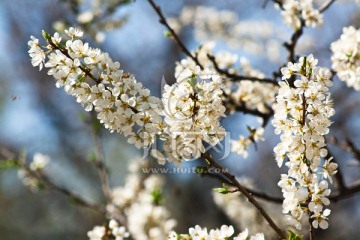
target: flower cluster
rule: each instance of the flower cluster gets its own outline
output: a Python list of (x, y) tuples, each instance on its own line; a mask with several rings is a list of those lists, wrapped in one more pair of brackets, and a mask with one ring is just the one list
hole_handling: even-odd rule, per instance
[(99, 240), (108, 239), (121, 240), (128, 239), (130, 235), (130, 234), (126, 229), (124, 226), (119, 226), (119, 223), (115, 220), (111, 219), (113, 220), (110, 220), (108, 226), (96, 226), (90, 231), (88, 231), (87, 235), (89, 239), (90, 240)]
[(283, 21), (289, 26), (295, 29), (300, 28), (302, 19), (305, 22), (305, 26), (316, 27), (322, 25), (323, 21), (323, 16), (318, 9), (314, 8), (314, 0), (304, 0), (300, 1), (296, 0), (286, 0), (282, 2), (282, 11)]
[[(165, 135), (164, 150), (169, 161), (177, 163), (182, 159), (188, 160), (194, 158), (199, 158), (206, 150), (205, 144), (212, 146), (216, 145), (225, 137), (225, 131), (220, 124), (220, 117), (225, 117), (225, 108), (222, 103), (222, 99), (221, 78), (217, 75), (206, 69), (202, 71), (198, 66), (195, 71), (185, 68), (177, 77), (176, 83), (171, 86), (167, 85), (164, 88), (162, 99), (164, 107), (164, 120), (166, 127), (164, 131)], [(154, 154), (159, 158), (159, 151)]]
[[(65, 31), (68, 37), (65, 43), (59, 33), (55, 33), (52, 37), (44, 31), (43, 35), (49, 44), (45, 48), (40, 47), (38, 39), (32, 37), (28, 44), (30, 48), (29, 52), (33, 66), (44, 66), (49, 69), (48, 74), (53, 76), (57, 80), (56, 87), (63, 87), (68, 94), (76, 97), (77, 102), (81, 103), (87, 111), (96, 110), (98, 118), (103, 125), (112, 132), (121, 132), (128, 138), (128, 142), (139, 148), (150, 148), (157, 138), (164, 141), (164, 151), (168, 153), (166, 159), (156, 147), (153, 155), (162, 165), (166, 160), (177, 163), (181, 161), (199, 157), (205, 150), (203, 142), (212, 146), (218, 143), (223, 138), (225, 133), (219, 122), (219, 118), (224, 116), (225, 108), (222, 104), (222, 94), (220, 77), (209, 70), (202, 71), (195, 66), (190, 69), (184, 68), (181, 74), (177, 75), (177, 83), (173, 86), (166, 86), (162, 96), (162, 100), (150, 95), (150, 91), (137, 82), (132, 74), (124, 73), (118, 62), (113, 62), (107, 53), (101, 52), (101, 50), (92, 48), (77, 38), (82, 36), (83, 32), (74, 28)], [(48, 50), (45, 54), (44, 48)]]
[[(175, 232), (170, 232), (168, 239), (171, 240), (199, 240), (197, 239), (212, 240), (216, 239), (221, 240), (226, 240), (234, 234), (234, 230), (233, 226), (222, 225), (220, 229), (212, 229), (208, 232), (207, 228), (203, 228), (198, 225), (194, 226), (196, 227), (190, 228), (189, 229), (189, 234), (178, 234)], [(265, 239), (263, 234), (259, 233), (253, 236), (249, 237), (248, 236), (248, 231), (246, 228), (245, 230), (233, 238), (233, 240), (263, 240)]]
[(352, 87), (356, 90), (360, 90), (360, 29), (356, 29), (352, 26), (343, 28), (343, 33), (339, 39), (331, 44), (331, 49), (333, 54), (331, 58), (332, 62), (332, 68), (336, 71), (338, 76), (340, 80), (345, 81), (348, 86)]
[(46, 33), (43, 34), (49, 44), (47, 47), (51, 53), (47, 56), (49, 61), (45, 61), (45, 52), (39, 47), (38, 40), (33, 37), (29, 44), (30, 48), (29, 52), (32, 59), (32, 65), (41, 67), (43, 63), (48, 70), (48, 74), (53, 76), (57, 80), (56, 85), (58, 88), (63, 87), (66, 92), (71, 95), (76, 97), (76, 100), (84, 106), (86, 111), (96, 110), (98, 118), (103, 125), (112, 132), (120, 132), (129, 137), (129, 142), (134, 143), (136, 147), (148, 147), (154, 140), (154, 135), (157, 131), (157, 126), (161, 121), (161, 104), (160, 99), (150, 96), (150, 91), (142, 86), (131, 74), (127, 74), (122, 71), (118, 62), (113, 62), (107, 53), (101, 52), (101, 50), (89, 47), (88, 43), (83, 43), (78, 37), (82, 36), (83, 32), (77, 29), (71, 28), (65, 33), (71, 38), (64, 43), (57, 32), (52, 38)]
[(330, 203), (328, 196), (330, 192), (326, 178), (336, 173), (336, 163), (330, 163), (331, 159), (326, 160), (321, 166), (321, 158), (327, 157), (328, 153), (325, 142), (324, 135), (328, 134), (331, 123), (329, 118), (335, 114), (329, 90), (332, 83), (330, 79), (331, 73), (327, 68), (316, 67), (318, 61), (311, 55), (300, 58), (299, 63), (288, 63), (287, 67), (281, 69), (284, 81), (280, 82), (280, 87), (277, 102), (274, 106), (274, 118), (273, 123), (276, 134), (281, 134), (281, 142), (274, 149), (278, 165), (281, 166), (286, 155), (288, 159), (286, 165), (289, 169), (288, 174), (283, 174), (278, 184), (281, 188), (284, 196), (283, 209), (283, 213), (287, 214), (287, 221), (298, 229), (302, 228), (300, 221), (305, 212), (310, 214), (313, 219), (312, 223), (315, 228), (319, 227), (325, 229), (328, 225), (326, 221), (330, 211), (323, 208)]
[[(278, 90), (278, 86), (270, 83), (261, 83), (249, 80), (243, 80), (239, 82), (228, 80), (224, 77), (222, 85), (223, 92), (228, 96), (229, 100), (231, 100), (227, 107), (231, 109), (240, 105), (252, 110), (256, 110), (262, 113), (269, 113), (270, 107), (275, 101), (275, 96)], [(213, 49), (216, 45), (212, 42), (209, 42), (202, 45), (196, 52), (196, 54), (200, 63), (211, 71), (215, 71), (214, 65), (209, 59), (208, 55), (213, 55), (219, 68), (226, 69), (231, 73), (237, 74), (241, 74), (245, 76), (254, 77), (261, 79), (265, 77), (265, 75), (252, 67), (246, 58), (240, 58), (235, 54), (225, 51), (221, 51), (213, 54)], [(196, 65), (192, 59), (187, 58), (176, 64), (175, 74), (179, 75), (187, 68), (194, 69), (195, 72)], [(238, 62), (239, 66), (236, 66)]]
[(176, 226), (176, 221), (170, 218), (169, 219), (170, 214), (166, 207), (162, 205), (163, 201), (162, 190), (164, 183), (162, 177), (158, 175), (149, 175), (142, 172), (143, 169), (149, 167), (148, 163), (144, 160), (140, 161), (132, 162), (129, 167), (130, 174), (128, 175), (124, 186), (114, 188), (112, 192), (112, 204), (107, 205), (107, 210), (111, 218), (112, 217), (116, 216), (119, 211), (125, 214), (127, 221), (127, 228), (131, 235), (132, 239), (141, 240), (163, 240), (167, 239), (167, 234)]
[[(261, 113), (268, 114), (271, 110), (270, 106), (274, 104), (275, 100), (275, 96), (278, 90), (278, 86), (274, 84), (256, 82), (249, 80), (245, 80), (238, 82), (225, 79), (222, 80), (222, 90), (227, 96), (227, 108), (232, 111), (236, 109), (237, 106), (243, 106), (247, 109), (257, 111)], [(225, 51), (217, 52), (215, 55), (212, 51), (215, 46), (213, 42), (208, 42), (200, 47), (196, 53), (196, 54), (200, 63), (208, 69), (208, 71), (215, 71), (213, 63), (209, 59), (208, 55), (213, 55), (217, 64), (220, 68), (225, 68), (232, 73), (242, 73), (247, 76), (251, 77), (255, 77), (260, 79), (265, 77), (265, 75), (252, 67), (249, 62), (249, 61), (241, 57), (239, 61), (240, 67), (235, 66), (239, 59), (237, 55)], [(250, 136), (245, 137), (241, 135), (239, 140), (231, 141), (231, 150), (240, 155), (247, 156), (246, 148), (250, 146), (253, 143), (263, 139), (263, 128), (257, 128), (259, 129), (249, 131), (251, 132)], [(196, 65), (192, 59), (187, 58), (176, 64), (175, 74), (182, 75), (188, 69), (196, 70)]]
[(29, 168), (25, 168), (25, 167), (18, 170), (18, 175), (19, 177), (22, 181), (24, 185), (29, 187), (32, 191), (36, 192), (40, 188), (42, 187), (42, 183), (38, 180), (35, 174), (44, 170), (48, 164), (50, 159), (49, 156), (41, 154), (42, 153), (35, 153), (33, 157), (33, 159), (29, 166)]

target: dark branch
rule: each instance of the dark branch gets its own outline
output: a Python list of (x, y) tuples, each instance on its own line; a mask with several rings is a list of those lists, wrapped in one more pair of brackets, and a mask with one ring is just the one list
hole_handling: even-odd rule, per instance
[(210, 165), (214, 168), (219, 170), (221, 174), (235, 186), (249, 201), (251, 203), (256, 207), (259, 212), (265, 219), (269, 224), (271, 228), (275, 231), (278, 236), (279, 239), (286, 239), (286, 235), (284, 233), (276, 224), (272, 219), (252, 195), (239, 183), (235, 177), (227, 171), (220, 165), (212, 159), (210, 155), (203, 154), (202, 156), (208, 163)]
[(328, 9), (335, 1), (336, 0), (330, 0), (328, 1), (321, 6), (319, 10), (320, 13), (322, 13)]
[(159, 17), (159, 22), (167, 28), (170, 33), (173, 40), (174, 40), (181, 50), (183, 52), (197, 64), (202, 70), (203, 68), (203, 67), (201, 63), (199, 62), (198, 58), (191, 53), (184, 44), (176, 33), (171, 27), (168, 23), (159, 6), (157, 6), (153, 0), (148, 0), (148, 1)]
[[(244, 187), (249, 193), (255, 197), (260, 199), (278, 204), (282, 204), (283, 200), (283, 198), (282, 197), (278, 197), (272, 196), (267, 194), (244, 186)], [(227, 185), (234, 186), (234, 184), (227, 179), (225, 178), (221, 175), (213, 173), (207, 172), (203, 172), (205, 173), (201, 173), (201, 176), (210, 177), (218, 180), (222, 183), (226, 183)], [(234, 192), (239, 191), (237, 188), (236, 191), (232, 191)]]
[(215, 59), (215, 57), (209, 54), (207, 55), (209, 59), (213, 64), (216, 71), (221, 74), (234, 81), (241, 81), (245, 80), (254, 81), (258, 82), (271, 84), (275, 85), (279, 85), (278, 84), (274, 79), (268, 78), (260, 78), (249, 76), (244, 76), (230, 73), (226, 70), (219, 67)]

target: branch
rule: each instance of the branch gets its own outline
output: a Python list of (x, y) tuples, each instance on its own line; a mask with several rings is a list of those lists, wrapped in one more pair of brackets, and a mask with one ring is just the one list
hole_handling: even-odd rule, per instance
[(78, 195), (65, 188), (58, 185), (51, 180), (45, 175), (41, 172), (33, 171), (28, 167), (24, 165), (24, 166), (21, 167), (26, 170), (27, 174), (28, 173), (42, 183), (47, 187), (50, 189), (54, 190), (66, 196), (70, 199), (73, 200), (74, 203), (84, 207), (92, 209), (97, 211), (101, 213), (106, 213), (105, 209), (101, 206), (94, 203), (89, 202)]
[(207, 54), (209, 55), (207, 55), (209, 59), (213, 64), (216, 71), (221, 74), (226, 76), (234, 81), (239, 81), (246, 80), (258, 82), (271, 84), (275, 85), (279, 85), (278, 84), (274, 79), (268, 78), (260, 78), (249, 76), (245, 76), (229, 73), (228, 70), (222, 69), (219, 67), (213, 55)]
[(315, 230), (312, 224), (311, 217), (310, 213), (309, 216), (309, 226), (310, 224), (309, 230), (309, 234), (310, 240), (315, 240), (315, 235), (314, 230)]
[(101, 213), (105, 213), (105, 209), (101, 206), (97, 204), (90, 202), (73, 192), (63, 187), (58, 185), (54, 182), (41, 171), (34, 171), (25, 165), (25, 160), (24, 156), (16, 157), (15, 151), (12, 151), (9, 147), (5, 147), (1, 146), (0, 149), (0, 157), (5, 159), (9, 159), (13, 160), (16, 164), (16, 166), (25, 170), (27, 174), (34, 178), (38, 181), (45, 185), (48, 189), (50, 189), (60, 193), (64, 195), (70, 199), (76, 204), (80, 206), (85, 207), (97, 211)]
[(172, 38), (179, 47), (183, 53), (184, 53), (196, 63), (202, 69), (204, 69), (202, 65), (199, 61), (197, 57), (193, 55), (192, 54), (186, 47), (184, 43), (181, 41), (179, 37), (173, 29), (171, 28), (162, 12), (160, 7), (156, 5), (154, 1), (152, 0), (148, 0), (149, 3), (155, 11), (159, 17), (159, 22), (167, 28), (170, 33), (172, 37)]
[(296, 62), (295, 51), (296, 46), (299, 39), (302, 35), (303, 33), (303, 29), (305, 26), (305, 22), (302, 18), (301, 20), (301, 24), (299, 28), (293, 33), (289, 42), (285, 42), (284, 45), (288, 52), (287, 60), (290, 62)]
[(330, 0), (328, 1), (321, 6), (319, 10), (320, 13), (322, 13), (328, 9), (335, 1), (336, 0)]
[[(105, 163), (102, 144), (100, 138), (100, 129), (98, 129), (91, 124), (90, 126), (95, 149), (95, 158), (94, 162), (99, 174), (101, 183), (101, 187), (105, 197), (108, 203), (112, 203), (112, 195), (108, 180), (109, 179), (107, 170), (104, 161)], [(93, 123), (98, 120), (92, 111), (91, 118), (91, 119)]]
[(226, 100), (224, 105), (230, 105), (236, 111), (241, 112), (245, 114), (248, 114), (260, 117), (263, 119), (262, 127), (265, 127), (274, 113), (273, 109), (269, 107), (268, 110), (270, 111), (267, 113), (263, 113), (256, 109), (248, 109), (244, 103), (240, 104), (235, 103), (234, 99), (233, 99), (228, 95), (224, 93), (223, 93)]
[[(245, 189), (252, 195), (260, 199), (278, 204), (282, 204), (283, 202), (283, 198), (281, 197), (272, 196), (262, 192), (259, 192), (255, 190), (244, 186)], [(232, 182), (220, 175), (213, 173), (208, 172), (205, 172), (201, 173), (201, 176), (210, 177), (216, 179), (218, 179), (220, 182), (225, 183), (232, 186), (235, 186)], [(237, 187), (236, 189), (231, 192), (238, 192), (239, 190)]]
[(345, 191), (347, 187), (346, 187), (344, 179), (344, 175), (343, 175), (342, 171), (338, 162), (333, 155), (328, 147), (327, 145), (326, 148), (328, 152), (327, 158), (333, 157), (332, 161), (338, 165), (337, 170), (337, 174), (336, 172), (335, 177), (337, 181), (339, 189), (340, 194), (341, 193)]
[(347, 138), (346, 137), (345, 141), (342, 143), (341, 144), (335, 136), (334, 136), (326, 139), (328, 143), (335, 145), (344, 150), (348, 152), (354, 156), (359, 162), (360, 160), (360, 149), (357, 149), (355, 145), (351, 139)]
[(352, 185), (347, 187), (343, 192), (340, 192), (334, 195), (329, 197), (330, 200), (335, 202), (351, 197), (359, 192), (360, 192), (360, 181), (357, 181), (356, 183)]
[(239, 190), (249, 201), (249, 202), (253, 204), (269, 224), (271, 228), (275, 231), (278, 236), (279, 239), (286, 239), (286, 237), (282, 230), (279, 228), (267, 213), (252, 195), (239, 183), (233, 175), (229, 173), (220, 165), (211, 158), (211, 156), (204, 154), (202, 154), (202, 156), (208, 163), (210, 165), (214, 168), (218, 169), (223, 176), (232, 183), (235, 187), (239, 189)]

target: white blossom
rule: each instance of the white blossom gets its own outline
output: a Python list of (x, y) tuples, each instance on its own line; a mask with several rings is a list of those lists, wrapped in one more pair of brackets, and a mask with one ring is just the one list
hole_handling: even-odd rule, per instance
[[(274, 148), (275, 156), (280, 168), (285, 158), (288, 160), (285, 164), (289, 169), (287, 175), (282, 173), (281, 178), (278, 184), (282, 189), (284, 198), (283, 205), (283, 213), (289, 214), (286, 218), (289, 224), (301, 230), (301, 221), (305, 213), (319, 215), (323, 213), (323, 206), (329, 205), (330, 202), (328, 198), (330, 191), (327, 180), (321, 180), (328, 177), (331, 182), (330, 175), (335, 174), (337, 165), (330, 163), (331, 158), (326, 160), (323, 166), (320, 159), (327, 157), (328, 153), (325, 142), (324, 135), (328, 134), (331, 123), (329, 118), (335, 114), (330, 97), (329, 88), (332, 84), (330, 80), (331, 74), (327, 68), (316, 67), (318, 60), (311, 55), (300, 58), (298, 63), (290, 63), (285, 67), (281, 69), (284, 81), (280, 83), (279, 93), (277, 97), (277, 102), (274, 106), (274, 119), (271, 123), (274, 125), (276, 134), (281, 134), (281, 142)], [(291, 81), (294, 86), (291, 86)]]
[(331, 57), (333, 69), (337, 72), (338, 77), (343, 81), (345, 81), (348, 86), (352, 87), (356, 90), (360, 91), (360, 29), (356, 29), (352, 26), (343, 28), (343, 33), (338, 40), (331, 44), (331, 49), (333, 53), (332, 57)]
[(87, 233), (87, 235), (89, 239), (90, 240), (102, 240), (105, 235), (106, 229), (104, 226), (95, 226), (92, 230)]
[(283, 8), (281, 14), (282, 14), (284, 23), (294, 29), (297, 29), (301, 27), (301, 21), (304, 20), (306, 26), (314, 27), (321, 26), (323, 22), (323, 16), (318, 9), (315, 8), (313, 0), (304, 0), (300, 1), (294, 0), (286, 0), (281, 2)]

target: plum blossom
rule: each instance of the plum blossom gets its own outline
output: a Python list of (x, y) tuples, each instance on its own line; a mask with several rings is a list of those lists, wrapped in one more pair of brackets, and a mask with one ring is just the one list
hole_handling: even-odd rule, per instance
[[(305, 213), (310, 214), (321, 215), (323, 211), (323, 206), (329, 205), (330, 202), (328, 198), (330, 191), (327, 181), (322, 179), (328, 179), (332, 183), (330, 176), (336, 173), (337, 164), (330, 163), (331, 158), (325, 159), (325, 163), (321, 166), (321, 159), (327, 157), (328, 153), (326, 146), (324, 135), (329, 134), (329, 128), (332, 123), (329, 118), (335, 114), (329, 91), (329, 87), (333, 84), (330, 80), (331, 74), (328, 69), (317, 67), (318, 60), (312, 55), (301, 57), (298, 63), (290, 63), (281, 70), (284, 81), (280, 83), (279, 93), (277, 97), (277, 102), (274, 106), (274, 119), (271, 123), (274, 125), (276, 134), (280, 134), (281, 141), (274, 149), (276, 160), (280, 168), (286, 158), (287, 160), (285, 164), (289, 169), (287, 174), (282, 174), (281, 179), (278, 184), (282, 189), (284, 198), (283, 205), (283, 213), (288, 214), (286, 218), (289, 224), (301, 230), (301, 221)], [(290, 85), (293, 80), (293, 87)], [(326, 221), (325, 217), (322, 221)]]

